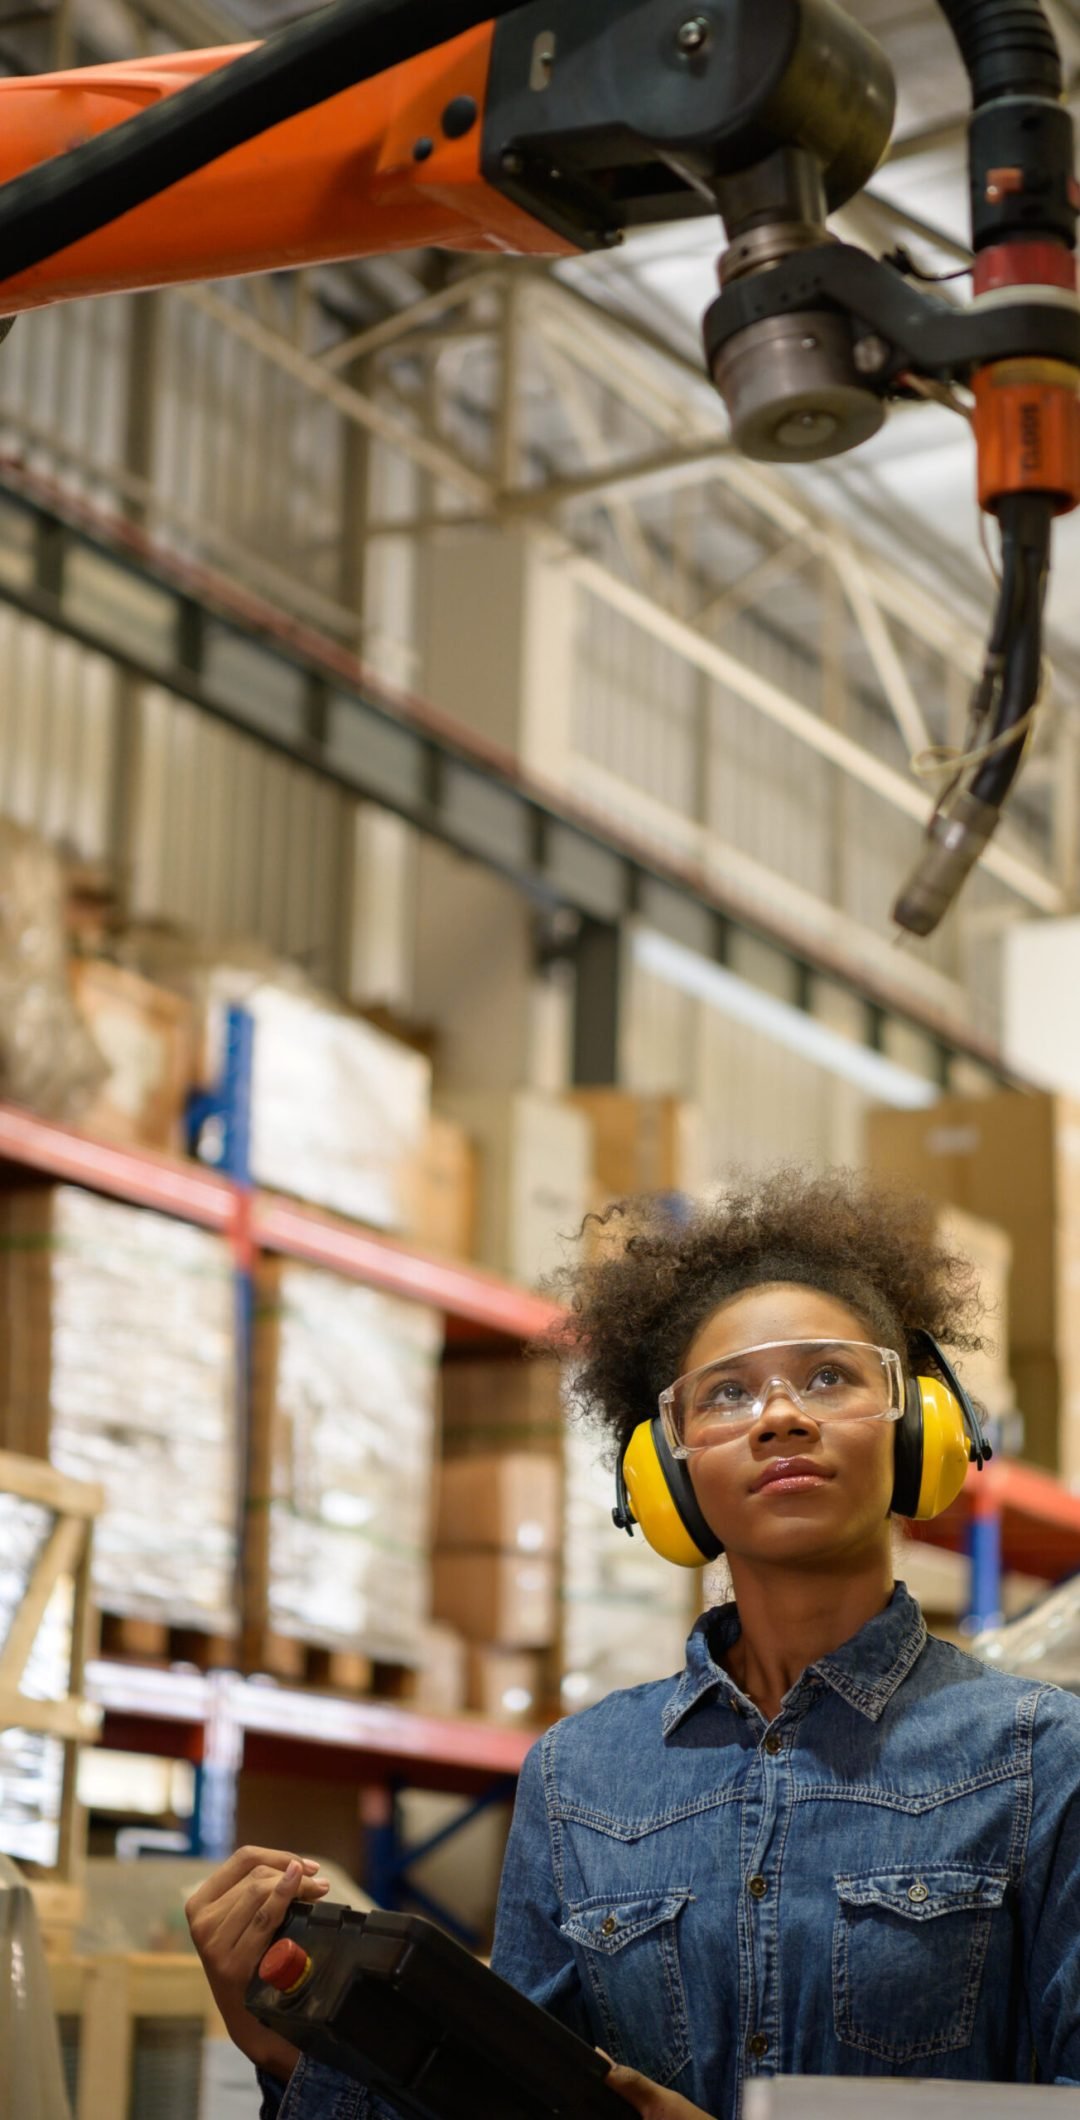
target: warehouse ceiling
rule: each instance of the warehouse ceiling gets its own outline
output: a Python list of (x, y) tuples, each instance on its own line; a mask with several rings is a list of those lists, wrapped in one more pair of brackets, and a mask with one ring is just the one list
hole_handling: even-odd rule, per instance
[[(992, 589), (972, 498), (973, 450), (963, 421), (933, 405), (896, 410), (882, 435), (855, 455), (797, 472), (749, 465), (728, 449), (725, 414), (703, 371), (699, 321), (715, 290), (718, 221), (641, 233), (616, 252), (558, 263), (478, 260), (423, 251), (187, 293), (181, 298), (343, 417), (353, 433), (375, 435), (411, 463), (420, 482), (412, 510), (364, 526), (368, 545), (451, 524), (533, 523), (551, 532), (609, 605), (643, 628), (917, 823), (925, 816), (927, 796), (907, 768), (923, 743), (955, 740), (981, 652)], [(890, 50), (901, 91), (895, 148), (871, 189), (847, 213), (843, 232), (880, 254), (904, 241), (928, 271), (952, 271), (965, 262), (965, 79), (943, 19), (927, 0), (858, 0), (853, 8)], [(0, 18), (0, 63), (17, 72), (251, 38), (309, 10), (257, 0), (66, 0), (31, 14), (15, 0)], [(1048, 722), (964, 916), (970, 926), (1075, 904), (1080, 884), (1072, 715)], [(209, 522), (204, 534), (209, 560), (234, 566), (317, 623), (355, 639), (356, 611), (328, 605), (324, 590), (281, 569), (279, 552), (224, 554)], [(1077, 521), (1062, 528), (1053, 614), (1057, 697), (1073, 709), (1080, 700), (1080, 607), (1068, 591), (1080, 553)], [(958, 976), (955, 934), (913, 959), (908, 980), (932, 984), (936, 966)], [(1080, 68), (1080, 32), (1062, 0), (1050, 0), (1071, 75)], [(650, 832), (656, 822), (640, 790), (630, 811), (621, 788), (614, 813)], [(762, 683), (762, 669), (783, 666), (784, 682)]]

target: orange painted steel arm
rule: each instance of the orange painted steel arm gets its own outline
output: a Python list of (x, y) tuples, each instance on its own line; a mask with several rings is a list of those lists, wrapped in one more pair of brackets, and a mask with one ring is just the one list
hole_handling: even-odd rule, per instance
[[(288, 268), (424, 246), (490, 253), (568, 254), (572, 248), (485, 182), (479, 167), (493, 27), (488, 24), (289, 119), (3, 286), (0, 304), (5, 315), (67, 298)], [(252, 46), (237, 46), (39, 76), (0, 80), (0, 184), (103, 131), (237, 58)], [(450, 101), (463, 95), (474, 99), (480, 116), (464, 138), (448, 139), (439, 122)], [(415, 159), (419, 139), (434, 143), (427, 159)]]

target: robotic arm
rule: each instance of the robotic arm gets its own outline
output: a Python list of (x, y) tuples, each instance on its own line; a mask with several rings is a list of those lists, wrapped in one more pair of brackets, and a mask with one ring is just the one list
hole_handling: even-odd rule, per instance
[(935, 384), (971, 387), (982, 506), (1000, 520), (1001, 591), (963, 763), (932, 818), (923, 855), (894, 909), (901, 927), (932, 933), (989, 839), (1022, 759), (1040, 686), (1042, 616), (1053, 517), (1080, 504), (1080, 317), (1074, 252), (1079, 197), (1057, 48), (1039, 0), (940, 0), (971, 79), (970, 168), (975, 300), (961, 311), (828, 232), (827, 217), (865, 186), (889, 145), (895, 102), (888, 61), (871, 37), (829, 0), (464, 0), (339, 0), (264, 45), (0, 82), (0, 307), (6, 315), (70, 296), (287, 267), (420, 245), (557, 255), (610, 246), (637, 225), (719, 213), (729, 240), (704, 334), (709, 369), (728, 408), (735, 444), (754, 458), (804, 463), (858, 446), (881, 426), (887, 401)]

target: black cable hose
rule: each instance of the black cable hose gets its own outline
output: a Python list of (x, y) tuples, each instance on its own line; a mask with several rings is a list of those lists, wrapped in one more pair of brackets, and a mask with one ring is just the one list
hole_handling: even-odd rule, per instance
[[(991, 739), (1003, 736), (1023, 720), (1037, 700), (1042, 668), (1042, 614), (1046, 590), (1053, 507), (1048, 497), (1021, 495), (1000, 503), (1003, 534), (1003, 603), (1006, 583), (1015, 581), (1002, 647), (1005, 663)], [(1018, 734), (1017, 739), (985, 759), (974, 775), (970, 792), (981, 802), (1000, 808), (1021, 767), (1027, 736)], [(997, 644), (1000, 629), (996, 623), (993, 642)]]
[(332, 5), (177, 93), (0, 187), (0, 281), (22, 273), (115, 220), (250, 139), (348, 89), (488, 21), (513, 13), (526, 0), (338, 0)]
[(1057, 101), (1063, 93), (1063, 73), (1057, 41), (1039, 0), (938, 0), (950, 27), (971, 81), (975, 109), (998, 97), (1030, 95)]

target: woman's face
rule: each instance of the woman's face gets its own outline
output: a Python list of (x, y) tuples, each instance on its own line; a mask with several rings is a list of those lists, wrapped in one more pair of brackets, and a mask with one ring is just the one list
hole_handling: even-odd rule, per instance
[[(772, 1392), (751, 1428), (690, 1458), (688, 1463), (699, 1506), (731, 1558), (811, 1567), (837, 1565), (879, 1545), (886, 1535), (894, 1475), (894, 1423), (884, 1418), (841, 1422), (817, 1419), (778, 1389)], [(768, 1285), (739, 1294), (713, 1313), (698, 1331), (685, 1356), (684, 1373), (768, 1342), (804, 1340), (877, 1340), (862, 1318), (835, 1298), (800, 1286)], [(806, 1458), (825, 1476), (796, 1487), (757, 1486), (764, 1471), (778, 1459)]]

